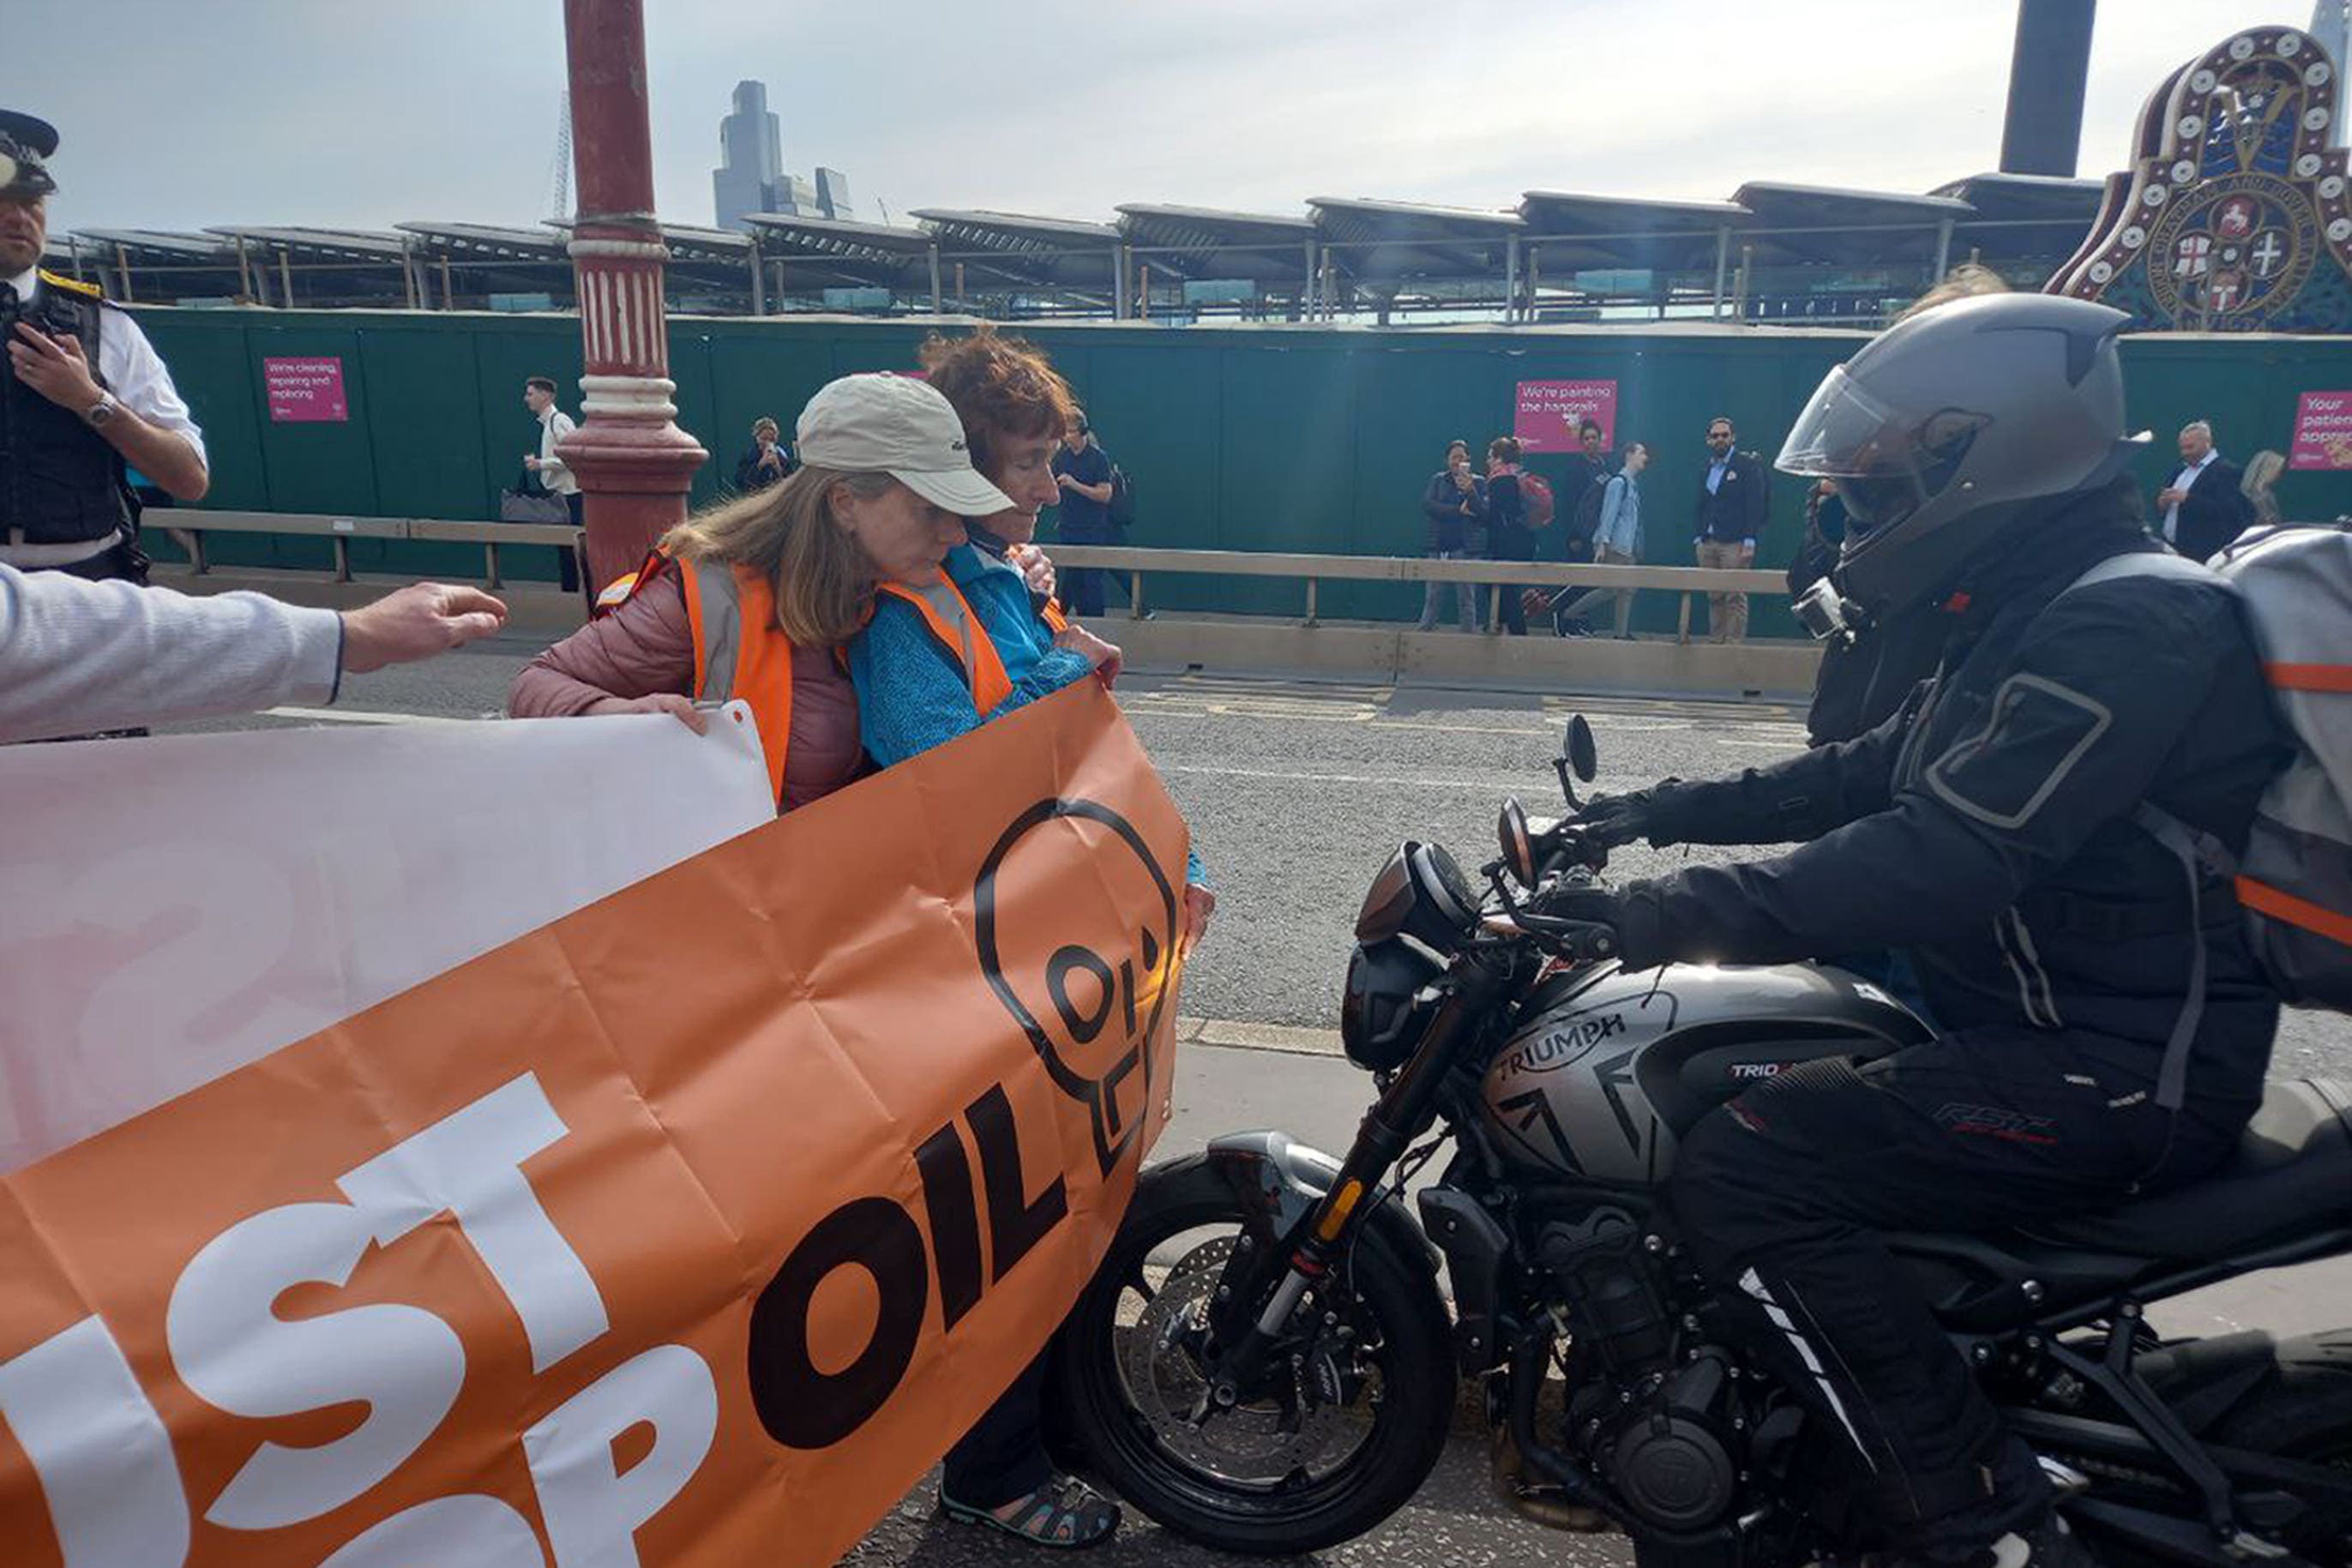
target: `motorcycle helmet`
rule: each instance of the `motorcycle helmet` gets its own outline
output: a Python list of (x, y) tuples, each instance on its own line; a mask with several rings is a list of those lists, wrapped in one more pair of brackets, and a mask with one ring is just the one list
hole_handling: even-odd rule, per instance
[(2014, 293), (1958, 299), (1895, 324), (1828, 374), (1800, 417), (1775, 463), (1781, 472), (1832, 479), (1849, 517), (1838, 570), (1844, 593), (1882, 617), (1943, 589), (1964, 565), (2013, 528), (2053, 509), (2041, 504), (2097, 489), (2121, 473), (2138, 443), (2124, 434), (2124, 384), (2115, 338), (2130, 319), (2117, 309), (2064, 297)]

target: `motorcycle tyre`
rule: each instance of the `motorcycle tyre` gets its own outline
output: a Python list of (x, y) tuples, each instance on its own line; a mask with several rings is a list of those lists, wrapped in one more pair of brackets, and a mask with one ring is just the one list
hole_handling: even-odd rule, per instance
[[(2352, 1472), (2352, 1330), (2336, 1330), (2281, 1343), (2277, 1369), (2208, 1435), (2216, 1444)], [(2303, 1520), (2284, 1534), (2290, 1548), (2321, 1568), (2352, 1568), (2352, 1515)]]
[(1285, 1500), (1285, 1510), (1267, 1509), (1256, 1494), (1214, 1491), (1205, 1480), (1176, 1472), (1130, 1421), (1108, 1333), (1132, 1257), (1187, 1229), (1244, 1219), (1233, 1190), (1197, 1155), (1148, 1169), (1099, 1271), (1071, 1313), (1055, 1343), (1047, 1396), (1048, 1425), (1101, 1485), (1172, 1532), (1221, 1551), (1260, 1557), (1304, 1554), (1360, 1536), (1390, 1518), (1415, 1494), (1441, 1458), (1453, 1419), (1456, 1384), (1449, 1314), (1431, 1276), (1418, 1261), (1401, 1256), (1377, 1228), (1360, 1230), (1353, 1259), (1357, 1299), (1374, 1305), (1390, 1346), (1382, 1364), (1383, 1406), (1371, 1436), (1340, 1470)]

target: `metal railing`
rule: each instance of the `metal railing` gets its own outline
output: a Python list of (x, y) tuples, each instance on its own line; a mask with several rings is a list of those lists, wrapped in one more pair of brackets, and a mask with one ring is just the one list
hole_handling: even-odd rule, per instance
[(1300, 580), (1304, 582), (1303, 625), (1318, 624), (1319, 582), (1326, 580), (1475, 584), (1487, 587), (1486, 629), (1495, 633), (1505, 587), (1610, 589), (1671, 592), (1678, 595), (1677, 642), (1689, 642), (1693, 596), (1718, 593), (1789, 597), (1785, 575), (1776, 570), (1645, 565), (1608, 565), (1175, 549), (1053, 544), (1047, 551), (1059, 568), (1088, 567), (1122, 572), (1129, 577), (1130, 619), (1145, 613), (1144, 579), (1150, 572)]
[[(1487, 588), (1486, 631), (1497, 629), (1502, 591), (1526, 587), (1630, 590), (1674, 593), (1678, 597), (1677, 642), (1689, 642), (1693, 596), (1718, 593), (1789, 597), (1781, 571), (1675, 566), (1576, 564), (1052, 544), (1047, 552), (1061, 569), (1093, 568), (1118, 572), (1129, 579), (1131, 619), (1146, 613), (1146, 577), (1171, 574), (1295, 580), (1304, 583), (1301, 625), (1318, 625), (1321, 582), (1468, 583)], [(519, 546), (576, 548), (581, 532), (566, 525), (179, 509), (154, 517), (156, 525), (188, 538), (194, 572), (200, 577), (214, 570), (205, 543), (205, 533), (328, 538), (334, 545), (333, 580), (352, 581), (349, 543), (353, 538), (480, 544), (484, 552), (484, 583), (502, 588), (500, 548)]]
[(175, 509), (151, 515), (150, 525), (185, 539), (194, 574), (202, 577), (213, 571), (204, 536), (208, 533), (328, 538), (333, 545), (333, 580), (352, 581), (349, 547), (352, 539), (478, 543), (484, 550), (484, 583), (490, 588), (505, 587), (500, 553), (502, 547), (532, 546), (577, 550), (584, 536), (570, 524), (537, 524), (417, 518), (349, 517), (328, 515)]

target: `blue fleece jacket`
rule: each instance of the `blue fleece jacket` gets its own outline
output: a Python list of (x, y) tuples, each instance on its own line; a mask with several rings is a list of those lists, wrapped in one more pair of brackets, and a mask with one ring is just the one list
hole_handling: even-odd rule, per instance
[[(994, 646), (1013, 688), (1012, 695), (984, 716), (975, 712), (967, 675), (912, 605), (892, 595), (879, 598), (869, 623), (847, 645), (849, 670), (858, 700), (862, 741), (877, 766), (887, 768), (916, 756), (1074, 684), (1093, 673), (1083, 655), (1054, 646), (1052, 634), (1034, 610), (1025, 580), (1017, 569), (967, 544), (950, 552), (945, 568)], [(1188, 858), (1188, 880), (1208, 886), (1205, 870), (1196, 852)]]
[(949, 554), (946, 570), (981, 622), (975, 632), (991, 639), (1013, 685), (1013, 695), (985, 716), (975, 713), (967, 675), (911, 605), (892, 596), (878, 599), (872, 620), (848, 644), (849, 671), (858, 697), (862, 741), (877, 767), (889, 767), (945, 743), (993, 719), (1067, 686), (1092, 673), (1084, 656), (1052, 646), (1050, 635), (1031, 609), (1026, 586), (1016, 570), (990, 560), (967, 544)]

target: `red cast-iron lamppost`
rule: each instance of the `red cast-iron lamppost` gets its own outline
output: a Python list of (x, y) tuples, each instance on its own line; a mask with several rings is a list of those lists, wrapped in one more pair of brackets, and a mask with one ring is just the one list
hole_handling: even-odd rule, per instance
[(574, 261), (583, 341), (583, 423), (557, 450), (582, 484), (591, 591), (636, 568), (652, 543), (686, 517), (688, 490), (707, 453), (676, 423), (675, 384), (668, 376), (663, 277), (667, 254), (654, 212), (642, 0), (565, 0), (564, 13), (579, 206), (569, 250)]

